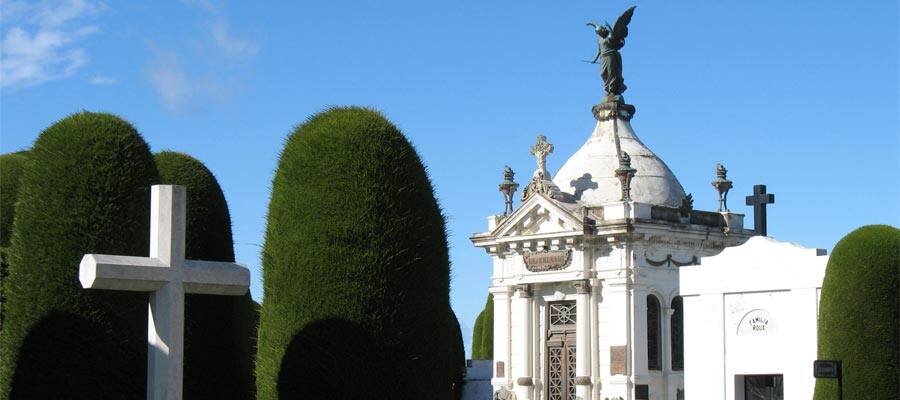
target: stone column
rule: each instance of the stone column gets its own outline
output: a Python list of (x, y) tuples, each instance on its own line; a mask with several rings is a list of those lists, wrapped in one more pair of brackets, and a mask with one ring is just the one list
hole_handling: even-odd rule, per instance
[(573, 283), (576, 293), (577, 324), (576, 325), (576, 376), (575, 380), (576, 388), (576, 396), (582, 399), (591, 399), (591, 377), (590, 326), (591, 322), (590, 313), (590, 287), (587, 280), (581, 280)]
[(518, 370), (522, 372), (516, 381), (516, 392), (518, 400), (532, 400), (533, 386), (532, 367), (533, 363), (532, 348), (533, 348), (532, 335), (533, 330), (531, 289), (528, 284), (516, 286), (516, 291), (518, 295), (518, 304), (521, 315), (522, 321), (520, 350), (522, 355), (522, 364)]
[(498, 287), (492, 287), (489, 291), (494, 295), (494, 341), (493, 376), (491, 383), (495, 391), (504, 388), (510, 388), (511, 381), (510, 360), (510, 328), (511, 324), (510, 317), (510, 299), (512, 292), (512, 287), (508, 286), (500, 286)]

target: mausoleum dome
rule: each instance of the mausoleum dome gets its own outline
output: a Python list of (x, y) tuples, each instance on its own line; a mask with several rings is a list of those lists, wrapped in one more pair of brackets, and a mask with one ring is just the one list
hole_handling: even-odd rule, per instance
[(554, 183), (564, 192), (571, 194), (578, 200), (589, 206), (595, 206), (610, 202), (620, 201), (621, 197), (620, 183), (614, 172), (619, 166), (619, 162), (614, 133), (614, 124), (616, 124), (621, 150), (631, 157), (631, 167), (637, 170), (631, 184), (631, 199), (636, 202), (675, 207), (679, 207), (685, 195), (684, 189), (667, 165), (639, 140), (628, 121), (621, 119), (607, 119), (598, 122), (592, 134), (586, 143), (564, 163), (553, 179)]

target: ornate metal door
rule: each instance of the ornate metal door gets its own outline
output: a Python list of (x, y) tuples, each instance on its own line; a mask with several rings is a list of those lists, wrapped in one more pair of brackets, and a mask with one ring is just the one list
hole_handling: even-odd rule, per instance
[(547, 400), (576, 400), (575, 389), (576, 365), (575, 329), (576, 323), (576, 307), (574, 301), (549, 303), (549, 328), (547, 332), (546, 352), (547, 358)]

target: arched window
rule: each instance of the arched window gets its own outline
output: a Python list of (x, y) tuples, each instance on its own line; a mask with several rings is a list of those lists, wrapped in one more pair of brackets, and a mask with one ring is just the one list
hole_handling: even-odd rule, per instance
[(656, 296), (652, 295), (648, 295), (646, 300), (647, 304), (647, 344), (648, 370), (661, 370), (661, 340), (660, 336), (661, 330), (660, 307), (660, 303)]
[(682, 298), (678, 296), (672, 300), (672, 305), (671, 305), (673, 312), (670, 323), (671, 329), (671, 342), (672, 370), (684, 370), (684, 348), (683, 325), (683, 311)]

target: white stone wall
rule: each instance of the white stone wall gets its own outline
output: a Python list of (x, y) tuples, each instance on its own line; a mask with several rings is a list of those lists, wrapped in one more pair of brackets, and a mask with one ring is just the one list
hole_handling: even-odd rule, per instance
[(789, 399), (808, 399), (812, 397), (815, 383), (812, 373), (812, 363), (816, 358), (818, 299), (827, 260), (823, 252), (763, 237), (754, 237), (742, 246), (726, 249), (720, 255), (703, 259), (701, 265), (682, 268), (680, 274), (681, 292), (684, 297), (685, 317), (685, 386), (687, 399), (710, 399), (743, 400), (743, 375), (783, 375), (784, 398)]

